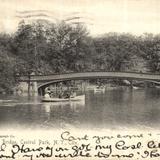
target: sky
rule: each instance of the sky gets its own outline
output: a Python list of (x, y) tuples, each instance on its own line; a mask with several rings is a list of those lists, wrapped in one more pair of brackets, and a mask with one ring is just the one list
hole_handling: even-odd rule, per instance
[(39, 19), (37, 18), (46, 19), (54, 22), (58, 22), (65, 19), (67, 23), (79, 22), (83, 22), (87, 27), (91, 35), (99, 35), (104, 34), (110, 32), (130, 33), (138, 35), (146, 32), (156, 34), (160, 33), (160, 0), (0, 0), (0, 32), (4, 32), (11, 33), (16, 31), (19, 22), (23, 19), (28, 22), (34, 19)]

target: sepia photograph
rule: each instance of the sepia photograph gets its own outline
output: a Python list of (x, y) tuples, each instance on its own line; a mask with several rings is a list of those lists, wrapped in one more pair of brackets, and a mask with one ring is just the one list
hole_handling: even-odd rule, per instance
[(160, 0), (33, 0), (0, 0), (0, 131), (0, 159), (34, 160), (53, 159), (97, 160), (101, 159), (116, 160), (120, 159), (125, 160), (160, 159), (160, 84)]

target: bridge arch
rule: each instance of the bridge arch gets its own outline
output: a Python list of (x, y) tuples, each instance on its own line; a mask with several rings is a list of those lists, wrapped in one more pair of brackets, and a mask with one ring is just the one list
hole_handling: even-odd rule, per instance
[(52, 81), (46, 82), (38, 85), (38, 89), (37, 87), (38, 93), (40, 93), (42, 88), (43, 91), (44, 89), (45, 88), (54, 83), (56, 83), (66, 81), (68, 80), (54, 80)]

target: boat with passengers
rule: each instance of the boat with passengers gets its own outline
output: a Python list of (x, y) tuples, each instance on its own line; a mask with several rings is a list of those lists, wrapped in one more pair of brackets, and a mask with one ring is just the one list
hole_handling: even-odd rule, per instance
[(61, 91), (58, 96), (59, 97), (52, 97), (50, 93), (51, 92), (47, 92), (42, 99), (43, 102), (60, 102), (75, 101), (84, 101), (85, 99), (85, 95), (77, 95), (75, 91), (70, 91), (72, 92), (68, 91), (64, 92)]

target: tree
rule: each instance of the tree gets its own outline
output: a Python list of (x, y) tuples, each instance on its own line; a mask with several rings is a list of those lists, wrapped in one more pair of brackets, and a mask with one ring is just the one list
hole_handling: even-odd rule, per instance
[(97, 62), (97, 69), (103, 70), (116, 71), (124, 71), (127, 67), (127, 69), (132, 67), (131, 59), (133, 55), (137, 54), (137, 49), (138, 51), (135, 41), (136, 43), (136, 38), (133, 36), (129, 34), (125, 34), (109, 33), (99, 38), (95, 38), (94, 41), (97, 54), (97, 57), (95, 54), (95, 62)]
[[(38, 21), (32, 24), (26, 24), (23, 22), (20, 23), (17, 31), (14, 36), (14, 38), (12, 44), (12, 50), (15, 55), (19, 58), (18, 60), (25, 66), (21, 68), (24, 68), (23, 74), (31, 73), (33, 71), (37, 73), (41, 72), (44, 73), (44, 72), (43, 68), (47, 69), (43, 65), (45, 60), (46, 54), (48, 48), (47, 43), (45, 26), (40, 22)], [(44, 71), (47, 72), (47, 70)]]
[(48, 39), (49, 47), (48, 58), (48, 62), (49, 60), (52, 67), (53, 65), (53, 69), (55, 72), (59, 72), (78, 71), (82, 71), (87, 66), (85, 62), (88, 58), (91, 53), (90, 40), (89, 41), (88, 33), (85, 27), (80, 25), (77, 25), (74, 27), (63, 22), (61, 23), (56, 25), (52, 25), (48, 31)]
[(12, 56), (11, 52), (9, 51), (10, 49), (10, 42), (11, 38), (10, 36), (5, 34), (1, 34), (0, 37), (0, 92), (7, 91), (7, 92), (11, 91), (14, 86), (15, 86), (16, 82), (14, 66), (14, 58)]
[(152, 34), (144, 34), (143, 36), (139, 37), (140, 45), (141, 51), (142, 49), (141, 55), (146, 61), (151, 72), (159, 72), (160, 70), (160, 35), (155, 35), (155, 36)]

